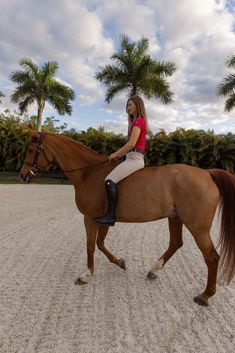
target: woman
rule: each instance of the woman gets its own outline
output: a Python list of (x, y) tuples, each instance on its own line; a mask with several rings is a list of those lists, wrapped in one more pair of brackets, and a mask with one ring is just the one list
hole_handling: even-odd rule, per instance
[(115, 225), (115, 212), (117, 191), (116, 190), (116, 184), (123, 179), (140, 169), (144, 168), (144, 156), (146, 144), (146, 136), (148, 128), (148, 122), (144, 103), (141, 97), (137, 96), (134, 96), (128, 99), (126, 107), (126, 111), (128, 115), (128, 134), (129, 140), (123, 147), (108, 157), (109, 161), (126, 155), (126, 159), (115, 168), (112, 171), (105, 179), (105, 183), (108, 202), (108, 209), (105, 215), (99, 218), (94, 218), (94, 221), (100, 224), (107, 224), (111, 226)]

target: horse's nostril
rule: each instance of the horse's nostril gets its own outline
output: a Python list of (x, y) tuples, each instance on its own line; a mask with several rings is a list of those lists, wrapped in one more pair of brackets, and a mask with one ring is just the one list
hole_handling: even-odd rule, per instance
[(21, 173), (20, 176), (21, 180), (25, 181), (26, 179), (26, 174)]
[(25, 182), (27, 177), (27, 175), (21, 173), (20, 175), (20, 179)]

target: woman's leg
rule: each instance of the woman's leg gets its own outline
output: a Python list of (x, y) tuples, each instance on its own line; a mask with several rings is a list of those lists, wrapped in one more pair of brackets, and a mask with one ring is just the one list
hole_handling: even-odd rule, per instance
[(107, 211), (103, 217), (95, 218), (94, 219), (95, 222), (101, 224), (106, 224), (110, 226), (114, 226), (115, 222), (115, 218), (116, 200), (117, 193), (116, 188), (116, 184), (111, 180), (105, 180), (106, 193), (107, 195), (108, 207)]
[(116, 187), (116, 183), (138, 170), (144, 168), (144, 161), (143, 156), (135, 153), (129, 153), (125, 161), (120, 164), (106, 177), (105, 182), (107, 196), (108, 202), (108, 209), (106, 213), (103, 217), (93, 219), (98, 223), (101, 224), (107, 224), (111, 226), (115, 225), (115, 216), (116, 200), (117, 194)]
[(144, 159), (142, 155), (138, 153), (134, 152), (132, 152), (127, 154), (126, 160), (124, 161), (115, 168), (113, 170), (105, 179), (106, 180), (111, 180), (116, 184), (123, 179), (127, 177), (137, 171), (143, 168), (144, 168)]

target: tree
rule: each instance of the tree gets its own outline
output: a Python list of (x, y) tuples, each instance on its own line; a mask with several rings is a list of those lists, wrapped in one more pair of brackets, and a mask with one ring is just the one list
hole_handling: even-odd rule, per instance
[[(218, 96), (227, 97), (227, 98), (225, 102), (225, 108), (224, 110), (229, 112), (230, 111), (235, 107), (235, 75), (234, 73), (230, 73), (229, 75), (225, 77), (223, 81), (218, 85), (217, 90), (217, 94)], [(229, 68), (234, 68), (235, 70), (235, 55), (233, 55), (227, 59), (226, 64)]]
[[(3, 95), (2, 91), (0, 91), (0, 98), (3, 97), (4, 97), (4, 93)], [(0, 99), (0, 103), (2, 103), (1, 99)]]
[(41, 132), (42, 115), (46, 102), (50, 103), (60, 115), (68, 114), (71, 115), (72, 111), (70, 100), (73, 100), (75, 95), (72, 89), (55, 79), (55, 75), (58, 70), (58, 66), (57, 62), (47, 62), (40, 68), (35, 64), (34, 64), (30, 58), (23, 58), (20, 62), (20, 66), (24, 69), (11, 73), (10, 78), (17, 86), (11, 97), (12, 103), (19, 103), (19, 109), (21, 114), (26, 113), (30, 105), (36, 102), (38, 107), (37, 116), (37, 130)]
[(63, 124), (58, 126), (57, 124), (59, 123), (59, 119), (57, 119), (53, 116), (49, 117), (46, 117), (44, 121), (43, 128), (46, 131), (55, 133), (59, 133), (64, 132), (68, 125), (66, 124), (68, 123), (63, 123)]
[(172, 102), (172, 97), (173, 95), (169, 88), (169, 84), (166, 80), (166, 76), (171, 76), (177, 68), (173, 62), (161, 62), (151, 58), (149, 54), (148, 55), (149, 42), (147, 38), (143, 38), (137, 42), (131, 42), (126, 35), (121, 35), (121, 46), (119, 51), (112, 55), (111, 59), (114, 61), (114, 65), (109, 65), (98, 67), (98, 70), (95, 74), (96, 79), (108, 86), (106, 96), (105, 102), (110, 103), (114, 96), (119, 93), (125, 91), (128, 93), (128, 97), (138, 94), (142, 94), (148, 98), (155, 98), (159, 99), (166, 104)]

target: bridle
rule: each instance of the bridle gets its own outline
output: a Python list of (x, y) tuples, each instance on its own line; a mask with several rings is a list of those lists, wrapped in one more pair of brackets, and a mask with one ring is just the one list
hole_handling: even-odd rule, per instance
[[(40, 132), (39, 135), (40, 135), (36, 149), (34, 157), (32, 164), (27, 162), (24, 162), (24, 164), (30, 166), (29, 173), (32, 175), (30, 176), (35, 176), (42, 171), (43, 171), (43, 168), (40, 168), (38, 165), (38, 160), (41, 152), (42, 152), (45, 158), (50, 165), (52, 163), (47, 156), (47, 155), (43, 147), (43, 142), (47, 133), (45, 132)], [(101, 165), (108, 162), (108, 159), (105, 159), (105, 160), (96, 164), (91, 165), (83, 167), (67, 170), (62, 170), (62, 172), (73, 172), (78, 171), (84, 169), (90, 168)]]
[(30, 166), (29, 172), (32, 176), (36, 176), (36, 174), (43, 170), (43, 169), (38, 166), (38, 160), (41, 152), (43, 153), (45, 158), (50, 165), (53, 162), (49, 160), (44, 149), (43, 148), (43, 141), (46, 135), (46, 133), (44, 132), (39, 132), (40, 136), (38, 141), (38, 145), (37, 145), (34, 157), (32, 164), (27, 162), (24, 162), (24, 164)]

